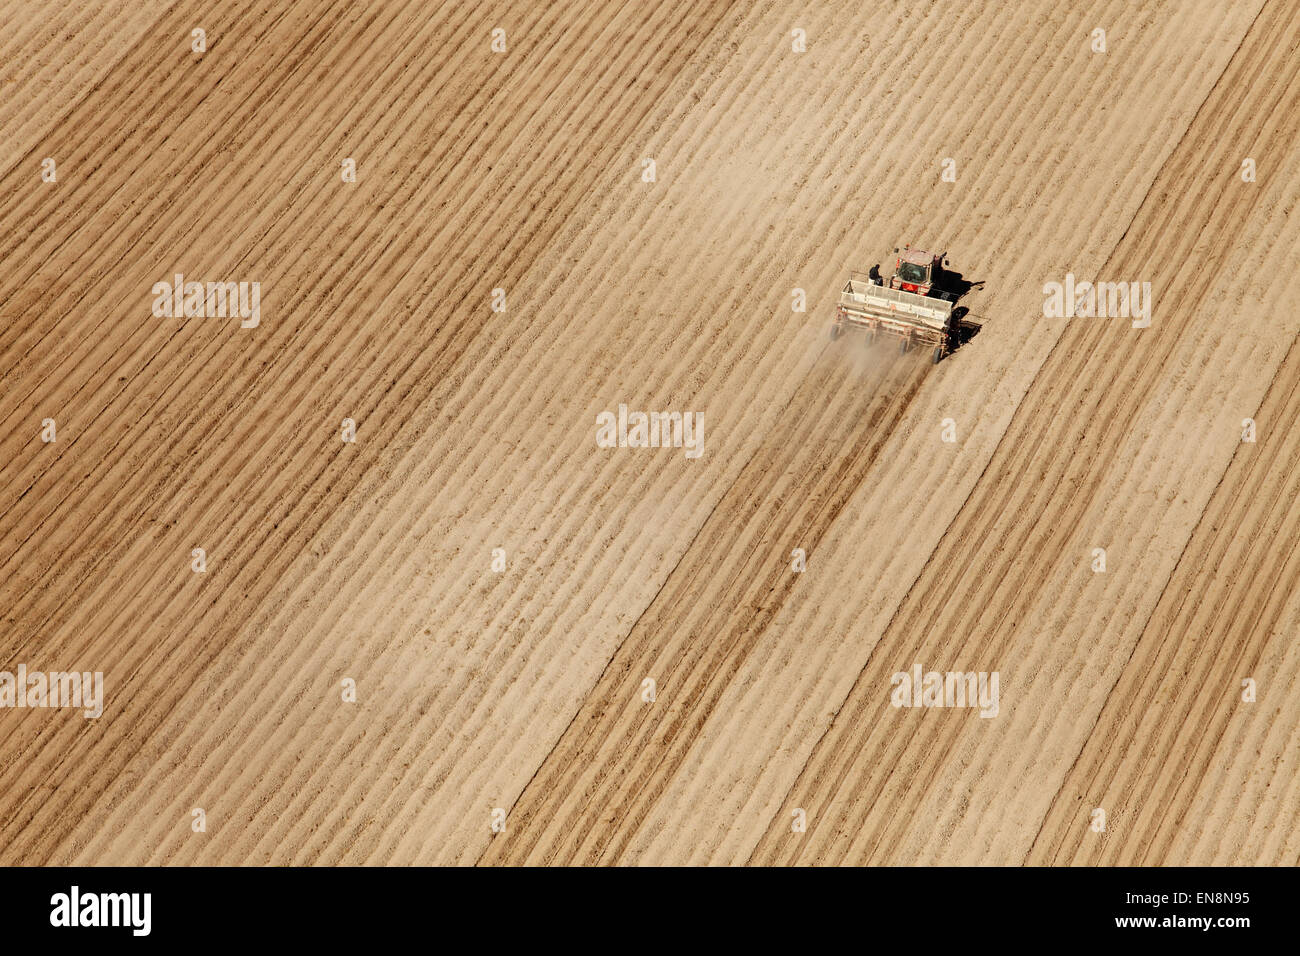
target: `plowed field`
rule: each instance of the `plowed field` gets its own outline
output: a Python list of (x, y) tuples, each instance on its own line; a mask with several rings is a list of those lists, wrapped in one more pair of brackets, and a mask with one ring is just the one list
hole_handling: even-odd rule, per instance
[[(436, 2), (24, 3), (0, 0), (0, 672), (102, 672), (102, 716), (71, 707), (0, 706), (0, 864), (1300, 864), (1300, 310), (1300, 16), (1284, 0), (1024, 0), (1020, 2)], [(829, 332), (842, 282), (908, 243), (944, 254), (964, 281), (969, 338), (945, 360)], [(1044, 285), (1077, 280), (1150, 283), (1151, 326), (1120, 317), (1046, 318)], [(923, 671), (998, 674), (996, 716), (968, 706), (894, 707), (895, 674)], [(620, 408), (694, 414), (699, 447), (601, 447), (597, 417)], [(260, 321), (157, 309), (154, 286), (185, 280), (260, 284)]]

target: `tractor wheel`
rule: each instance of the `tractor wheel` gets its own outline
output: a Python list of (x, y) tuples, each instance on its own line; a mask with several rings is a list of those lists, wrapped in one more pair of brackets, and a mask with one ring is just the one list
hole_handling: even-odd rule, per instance
[(938, 364), (943, 357), (943, 346), (936, 346), (934, 350), (932, 360), (933, 364)]

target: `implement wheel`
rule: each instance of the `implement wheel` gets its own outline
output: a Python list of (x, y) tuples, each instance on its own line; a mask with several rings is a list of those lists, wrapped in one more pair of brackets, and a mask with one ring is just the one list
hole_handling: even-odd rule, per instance
[(899, 354), (905, 354), (909, 349), (910, 343), (910, 339), (905, 338), (900, 342), (899, 349)]
[(944, 356), (944, 351), (942, 346), (936, 346), (934, 350), (932, 360), (933, 364), (938, 364)]
[(830, 333), (831, 340), (836, 340), (840, 335), (842, 331), (842, 327), (841, 323), (837, 322), (832, 325)]

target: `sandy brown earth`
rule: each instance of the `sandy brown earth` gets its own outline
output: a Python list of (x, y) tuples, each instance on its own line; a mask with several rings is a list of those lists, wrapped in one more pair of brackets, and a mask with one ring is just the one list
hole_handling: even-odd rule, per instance
[[(390, 2), (70, 3), (55, 9), (0, 2), (0, 588), (2, 669), (102, 671), (103, 715), (29, 706), (0, 710), (0, 862), (54, 864), (703, 863), (1288, 864), (1300, 863), (1300, 432), (1300, 215), (1300, 19), (1284, 0), (1089, 0), (1085, 2)], [(828, 334), (839, 284), (904, 241), (944, 252), (975, 288), (960, 301), (979, 332), (944, 362)], [(1152, 283), (1151, 328), (1120, 318), (1045, 319), (1043, 285), (1066, 276)], [(154, 316), (152, 286), (179, 271), (194, 280), (259, 281), (262, 319)], [(597, 447), (596, 414), (619, 406), (701, 414), (702, 451)], [(999, 673), (1000, 709), (892, 707), (892, 675), (923, 669)]]

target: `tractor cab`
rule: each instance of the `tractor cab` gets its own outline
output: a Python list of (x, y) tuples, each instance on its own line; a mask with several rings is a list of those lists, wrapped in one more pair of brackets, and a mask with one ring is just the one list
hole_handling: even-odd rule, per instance
[(894, 274), (890, 278), (890, 288), (929, 296), (935, 283), (940, 267), (940, 257), (921, 250), (905, 247), (902, 251), (895, 249), (895, 253), (900, 253), (896, 259)]

